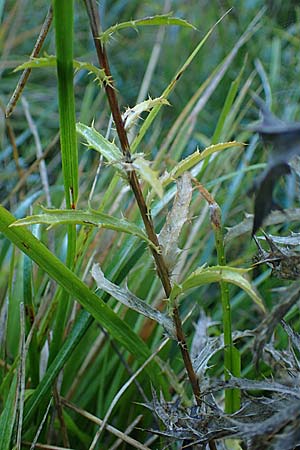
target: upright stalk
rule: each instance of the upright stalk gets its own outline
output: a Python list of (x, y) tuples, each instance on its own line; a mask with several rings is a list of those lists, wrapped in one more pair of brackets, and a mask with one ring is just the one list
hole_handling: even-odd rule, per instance
[[(119, 139), (122, 151), (126, 162), (132, 162), (129, 143), (122, 118), (112, 78), (108, 60), (104, 44), (99, 40), (100, 30), (100, 20), (97, 9), (95, 0), (85, 0), (86, 7), (88, 14), (100, 67), (104, 69), (106, 78), (110, 82), (105, 82), (104, 85)], [(185, 338), (179, 313), (178, 307), (174, 305), (173, 314), (173, 318), (176, 329), (177, 338), (184, 363), (193, 391), (197, 404), (201, 404), (200, 395), (200, 391), (198, 379), (194, 371)], [(159, 248), (159, 243), (158, 238), (155, 232), (151, 214), (146, 204), (137, 175), (134, 169), (128, 172), (128, 181), (135, 197), (144, 223), (146, 232), (150, 240)], [(151, 248), (158, 275), (160, 277), (166, 296), (169, 297), (171, 292), (171, 283), (167, 267), (163, 258), (162, 253)]]
[(78, 195), (78, 156), (76, 130), (75, 105), (73, 79), (74, 74), (73, 63), (73, 0), (64, 1), (58, 0), (53, 0), (53, 8), (55, 31), (56, 52), (57, 66), (58, 92), (59, 107), (60, 137), (62, 164), (66, 202), (66, 207), (75, 209)]
[[(220, 285), (223, 319), (224, 347), (224, 376), (225, 380), (229, 380), (231, 376), (240, 377), (240, 355), (238, 350), (234, 347), (232, 337), (231, 314), (230, 299), (229, 294), (228, 283), (221, 281)], [(226, 266), (226, 261), (221, 220), (221, 212), (220, 208), (208, 191), (199, 183), (197, 179), (193, 179), (193, 180), (201, 194), (209, 204), (211, 221), (215, 237), (218, 263), (221, 266)], [(227, 389), (225, 392), (225, 413), (232, 413), (236, 411), (240, 408), (240, 389)]]
[[(54, 19), (56, 50), (58, 90), (60, 133), (60, 140), (63, 176), (66, 204), (67, 209), (75, 209), (78, 195), (78, 155), (76, 129), (75, 108), (75, 102), (73, 80), (74, 73), (73, 64), (73, 0), (63, 1), (57, 0), (52, 1)], [(59, 309), (55, 326), (49, 360), (52, 361), (61, 345), (68, 311), (69, 301), (69, 294), (64, 290), (62, 290), (59, 305)], [(74, 225), (68, 225), (68, 242), (66, 264), (69, 268), (73, 267), (76, 251), (76, 229)]]

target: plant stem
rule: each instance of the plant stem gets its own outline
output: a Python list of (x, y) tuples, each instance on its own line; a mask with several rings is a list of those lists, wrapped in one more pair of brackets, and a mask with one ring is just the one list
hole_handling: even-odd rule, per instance
[[(220, 284), (223, 318), (224, 348), (224, 376), (225, 380), (229, 380), (232, 374), (233, 375), (240, 378), (240, 355), (238, 350), (234, 347), (232, 339), (231, 314), (230, 299), (229, 294), (228, 283), (221, 281)], [(219, 266), (226, 266), (226, 261), (221, 220), (221, 211), (219, 206), (207, 190), (199, 183), (197, 179), (193, 179), (193, 180), (201, 194), (209, 204), (210, 208), (210, 216), (215, 238), (218, 262)], [(232, 413), (236, 411), (240, 408), (240, 389), (227, 389), (225, 392), (225, 413)]]
[[(110, 82), (104, 82), (104, 85), (111, 111), (115, 124), (122, 151), (126, 162), (130, 163), (132, 161), (131, 157), (129, 141), (125, 130), (115, 90), (107, 56), (104, 44), (100, 41), (98, 37), (100, 33), (100, 19), (98, 15), (96, 4), (94, 0), (85, 0), (85, 3), (89, 18), (95, 46), (100, 66), (105, 72), (106, 78)], [(193, 391), (197, 404), (200, 404), (200, 390), (198, 380), (193, 368), (186, 342), (179, 313), (178, 307), (176, 305), (173, 310), (173, 317), (178, 341), (185, 366)], [(144, 223), (146, 232), (149, 238), (158, 249), (159, 243), (158, 238), (155, 232), (151, 214), (147, 207), (137, 175), (134, 169), (128, 172), (128, 181), (135, 197)], [(171, 284), (168, 270), (161, 253), (151, 248), (151, 250), (156, 266), (157, 272), (165, 291), (166, 296), (169, 297), (171, 290)]]

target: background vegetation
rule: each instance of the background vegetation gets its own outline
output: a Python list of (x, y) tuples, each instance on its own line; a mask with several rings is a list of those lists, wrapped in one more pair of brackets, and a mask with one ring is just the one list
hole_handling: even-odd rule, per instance
[[(37, 448), (108, 449), (119, 448), (180, 448), (197, 439), (213, 448), (240, 448), (241, 441), (225, 441), (222, 434), (228, 423), (193, 433), (185, 422), (179, 422), (194, 401), (177, 340), (169, 339), (163, 327), (117, 301), (113, 295), (98, 289), (90, 273), (93, 263), (99, 263), (107, 279), (161, 311), (172, 312), (154, 265), (149, 245), (131, 230), (130, 223), (143, 228), (140, 212), (126, 179), (116, 174), (116, 164), (101, 160), (99, 153), (88, 149), (82, 135), (78, 140), (78, 166), (76, 153), (64, 155), (59, 139), (62, 123), (58, 108), (65, 113), (64, 99), (59, 97), (56, 66), (33, 69), (22, 96), (10, 117), (5, 120), (5, 109), (21, 74), (12, 70), (28, 60), (49, 6), (47, 1), (0, 1), (1, 35), (1, 60), (0, 199), (2, 204), (0, 226), (0, 297), (1, 305), (0, 328), (0, 429), (3, 434), (0, 449), (27, 448), (35, 442)], [(195, 26), (132, 26), (114, 33), (105, 45), (121, 111), (147, 99), (160, 97), (180, 69), (206, 34), (227, 11), (176, 84), (168, 99), (170, 104), (162, 107), (137, 148), (161, 176), (194, 152), (222, 142), (236, 141), (240, 143), (214, 153), (188, 169), (195, 179), (192, 199), (178, 245), (182, 249), (172, 275), (180, 282), (204, 264), (210, 267), (227, 264), (220, 257), (223, 236), (216, 247), (214, 225), (210, 213), (216, 202), (220, 206), (228, 268), (250, 268), (257, 249), (251, 235), (253, 197), (248, 193), (264, 167), (267, 157), (257, 137), (246, 127), (259, 116), (251, 97), (251, 90), (272, 101), (272, 111), (290, 122), (299, 118), (299, 8), (294, 1), (199, 1), (180, 2), (168, 0), (163, 2), (123, 1), (99, 2), (102, 31), (120, 22), (169, 13)], [(241, 378), (259, 381), (267, 377), (286, 382), (289, 375), (298, 371), (297, 350), (291, 351), (290, 341), (298, 344), (299, 319), (297, 282), (271, 276), (271, 268), (260, 264), (246, 275), (248, 293), (237, 286), (236, 278), (224, 288), (229, 290), (232, 329), (241, 358)], [(196, 370), (201, 392), (224, 375), (222, 332), (222, 284), (212, 283), (207, 278), (181, 297), (179, 310), (190, 355), (202, 366)], [(74, 81), (76, 121), (94, 128), (111, 141), (119, 142), (104, 88), (85, 70), (75, 71)], [(13, 220), (6, 210), (18, 219), (34, 214), (44, 214), (40, 206), (58, 209), (71, 208), (74, 198), (66, 186), (67, 165), (72, 160), (71, 178), (78, 169), (79, 179), (77, 209), (86, 211), (90, 207), (117, 220), (112, 227), (85, 226), (81, 217), (79, 225), (61, 223), (49, 229), (44, 224), (31, 223), (30, 227), (8, 227)], [(297, 231), (299, 222), (297, 168), (296, 164), (293, 174), (277, 185), (277, 199), (289, 212), (272, 214), (266, 223), (266, 230), (281, 237)], [(74, 4), (74, 59), (99, 66), (84, 2)], [(143, 193), (151, 210), (155, 231), (159, 233), (172, 206), (176, 190), (175, 181), (165, 186), (161, 199), (157, 194), (158, 187), (141, 180)], [(299, 440), (283, 441), (278, 436), (286, 431), (279, 428), (270, 437), (264, 429), (256, 440), (249, 430), (240, 428), (235, 438), (243, 439), (245, 448), (295, 448)], [(209, 395), (205, 398), (218, 418), (224, 410), (224, 384), (213, 389), (220, 411)], [(58, 54), (53, 23), (39, 56)], [(229, 387), (262, 395), (266, 386), (233, 384)], [(299, 427), (299, 413), (291, 411), (285, 424), (291, 432)], [(127, 133), (131, 142), (145, 121), (148, 114), (142, 113), (142, 119)], [(268, 312), (266, 317), (253, 300), (256, 294), (262, 299)], [(212, 195), (211, 202), (198, 191), (197, 180)], [(297, 391), (282, 394), (283, 402), (300, 397)], [(170, 441), (159, 437), (148, 429), (168, 431)], [(196, 419), (203, 424), (204, 410), (195, 412)], [(255, 416), (253, 424), (263, 422), (260, 409)], [(49, 252), (40, 249), (33, 236), (44, 243)], [(278, 324), (283, 316), (292, 328)], [(109, 426), (99, 432), (104, 417)], [(298, 256), (293, 253), (292, 265), (298, 265)], [(273, 416), (269, 405), (265, 420)], [(153, 360), (142, 366), (152, 354)]]

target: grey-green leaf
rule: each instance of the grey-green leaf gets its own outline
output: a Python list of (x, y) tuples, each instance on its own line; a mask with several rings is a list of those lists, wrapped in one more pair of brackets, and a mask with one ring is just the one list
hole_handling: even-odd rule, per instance
[(12, 227), (30, 225), (43, 223), (52, 226), (64, 224), (78, 224), (96, 226), (102, 228), (112, 229), (113, 230), (123, 232), (134, 235), (145, 241), (154, 248), (156, 248), (143, 231), (135, 224), (130, 222), (125, 219), (121, 219), (93, 210), (69, 210), (49, 209), (43, 208), (44, 214), (33, 215), (16, 221), (11, 225)]
[(97, 284), (98, 288), (103, 290), (108, 293), (120, 302), (130, 308), (158, 323), (168, 332), (169, 336), (175, 339), (176, 337), (176, 333), (171, 319), (145, 302), (141, 299), (135, 296), (132, 292), (117, 285), (106, 279), (99, 265), (100, 264), (94, 264), (91, 273)]
[(245, 291), (260, 308), (261, 310), (265, 312), (265, 308), (262, 300), (244, 275), (250, 270), (223, 266), (214, 266), (212, 267), (200, 267), (189, 276), (180, 284), (175, 284), (171, 292), (170, 298), (171, 300), (190, 289), (195, 287), (214, 282), (222, 282), (222, 281), (234, 284), (238, 286)]
[(118, 147), (115, 144), (104, 137), (97, 131), (93, 128), (81, 123), (77, 123), (76, 126), (77, 133), (81, 135), (86, 141), (87, 145), (97, 151), (104, 156), (107, 161), (112, 164), (115, 164), (115, 168), (116, 167), (123, 172), (123, 169), (121, 164), (123, 157), (122, 153)]

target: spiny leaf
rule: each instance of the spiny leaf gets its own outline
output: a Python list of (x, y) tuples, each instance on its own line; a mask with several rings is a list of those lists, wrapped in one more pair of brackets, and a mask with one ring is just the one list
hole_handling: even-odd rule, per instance
[[(209, 30), (196, 47), (181, 67), (164, 91), (160, 97), (167, 99), (184, 72), (188, 67), (196, 56), (207, 40), (217, 25), (221, 22), (228, 12), (226, 12)], [(135, 138), (131, 146), (132, 153), (135, 153), (138, 147), (146, 132), (157, 115), (160, 110), (161, 105), (156, 105), (151, 111), (147, 117), (140, 130), (138, 135)]]
[(89, 147), (92, 148), (102, 154), (108, 162), (116, 165), (119, 170), (123, 171), (121, 163), (123, 159), (122, 153), (118, 147), (100, 134), (93, 126), (90, 127), (86, 125), (81, 123), (77, 123), (76, 128), (77, 132), (85, 139)]
[(149, 161), (145, 160), (140, 154), (136, 156), (131, 164), (124, 163), (122, 153), (116, 145), (105, 138), (92, 127), (90, 127), (81, 123), (77, 123), (76, 128), (79, 134), (84, 137), (89, 147), (93, 148), (104, 156), (108, 162), (114, 165), (121, 173), (123, 175), (132, 168), (137, 170), (141, 177), (147, 182), (148, 182), (161, 199), (163, 195), (163, 188), (156, 172), (151, 169)]
[(237, 285), (247, 293), (261, 309), (265, 312), (265, 308), (262, 300), (253, 288), (248, 280), (244, 276), (250, 269), (243, 269), (224, 266), (214, 266), (212, 267), (200, 267), (189, 276), (179, 285), (175, 284), (171, 292), (170, 298), (171, 300), (190, 289), (195, 287), (214, 282), (228, 282)]
[[(28, 69), (51, 67), (56, 67), (56, 56), (52, 55), (45, 55), (44, 57), (32, 58), (18, 66), (13, 70), (16, 72), (21, 70)], [(89, 75), (91, 74), (95, 76), (95, 81), (96, 79), (101, 86), (104, 81), (110, 84), (110, 81), (105, 74), (104, 69), (101, 69), (88, 62), (82, 62), (77, 60), (73, 60), (73, 66), (76, 71), (83, 70), (87, 70)]]
[[(300, 208), (290, 208), (283, 211), (274, 211), (267, 217), (265, 221), (265, 225), (275, 225), (285, 223), (288, 216), (289, 222), (299, 222), (300, 214)], [(253, 222), (253, 215), (247, 214), (244, 220), (237, 225), (228, 228), (227, 233), (225, 237), (225, 244), (227, 244), (231, 241), (246, 233), (250, 232)]]
[(181, 161), (172, 169), (170, 173), (164, 174), (161, 178), (162, 183), (164, 187), (180, 176), (184, 172), (189, 170), (202, 160), (214, 153), (219, 152), (226, 149), (239, 146), (243, 146), (246, 144), (236, 141), (229, 141), (231, 142), (220, 143), (212, 145), (206, 148), (202, 151), (197, 150), (193, 153)]
[(82, 62), (77, 60), (73, 60), (73, 65), (76, 72), (80, 70), (87, 70), (89, 75), (95, 75), (95, 77), (94, 81), (98, 81), (99, 85), (102, 86), (103, 82), (108, 83), (106, 84), (111, 84), (111, 79), (105, 75), (105, 70), (99, 68), (88, 62)]
[(31, 58), (27, 61), (26, 61), (15, 68), (14, 71), (15, 72), (26, 69), (31, 68), (53, 67), (56, 67), (56, 56), (52, 55), (46, 55), (43, 57)]
[[(71, 298), (76, 298), (82, 306), (87, 311), (105, 328), (110, 336), (117, 341), (142, 363), (149, 357), (151, 353), (148, 347), (126, 322), (125, 322), (99, 297), (76, 275), (54, 255), (50, 251), (43, 243), (33, 236), (29, 230), (10, 226), (16, 220), (11, 214), (0, 205), (0, 232), (10, 241), (33, 260), (41, 269), (48, 273), (50, 277), (58, 283), (70, 294)], [(160, 379), (164, 383), (157, 369), (156, 363), (151, 363), (145, 369), (154, 382)], [(56, 366), (59, 373), (65, 363), (66, 353), (66, 348), (61, 354), (59, 351), (60, 367)], [(32, 404), (29, 408), (33, 414)], [(53, 378), (51, 380), (50, 385), (53, 383)], [(78, 324), (79, 327), (86, 326)], [(52, 364), (55, 364), (56, 358)], [(86, 319), (83, 320), (87, 324)], [(73, 345), (71, 341), (69, 345)]]
[(160, 97), (153, 99), (150, 98), (136, 105), (135, 107), (131, 108), (127, 108), (125, 112), (122, 116), (124, 123), (124, 124), (126, 131), (129, 131), (136, 123), (140, 117), (141, 113), (145, 112), (150, 110), (157, 105), (170, 105), (168, 101), (164, 98)]
[(120, 219), (94, 210), (68, 210), (50, 209), (42, 208), (44, 212), (43, 214), (33, 215), (16, 221), (11, 225), (12, 227), (30, 225), (41, 223), (53, 226), (64, 224), (77, 224), (97, 226), (97, 227), (111, 229), (117, 231), (123, 232), (137, 236), (145, 241), (154, 248), (156, 248), (143, 231), (136, 225), (124, 219)]
[(136, 29), (137, 27), (150, 26), (173, 25), (187, 27), (192, 29), (196, 29), (194, 26), (185, 20), (174, 17), (169, 14), (163, 15), (158, 15), (141, 19), (133, 20), (120, 23), (113, 26), (109, 28), (100, 34), (99, 39), (105, 43), (114, 33), (127, 28), (132, 28)]
[(108, 293), (123, 304), (130, 308), (147, 317), (155, 321), (161, 325), (168, 332), (169, 336), (175, 338), (176, 336), (175, 330), (171, 319), (142, 300), (136, 296), (127, 289), (122, 288), (106, 279), (99, 265), (100, 264), (94, 264), (92, 268), (92, 275), (96, 282), (98, 287)]

